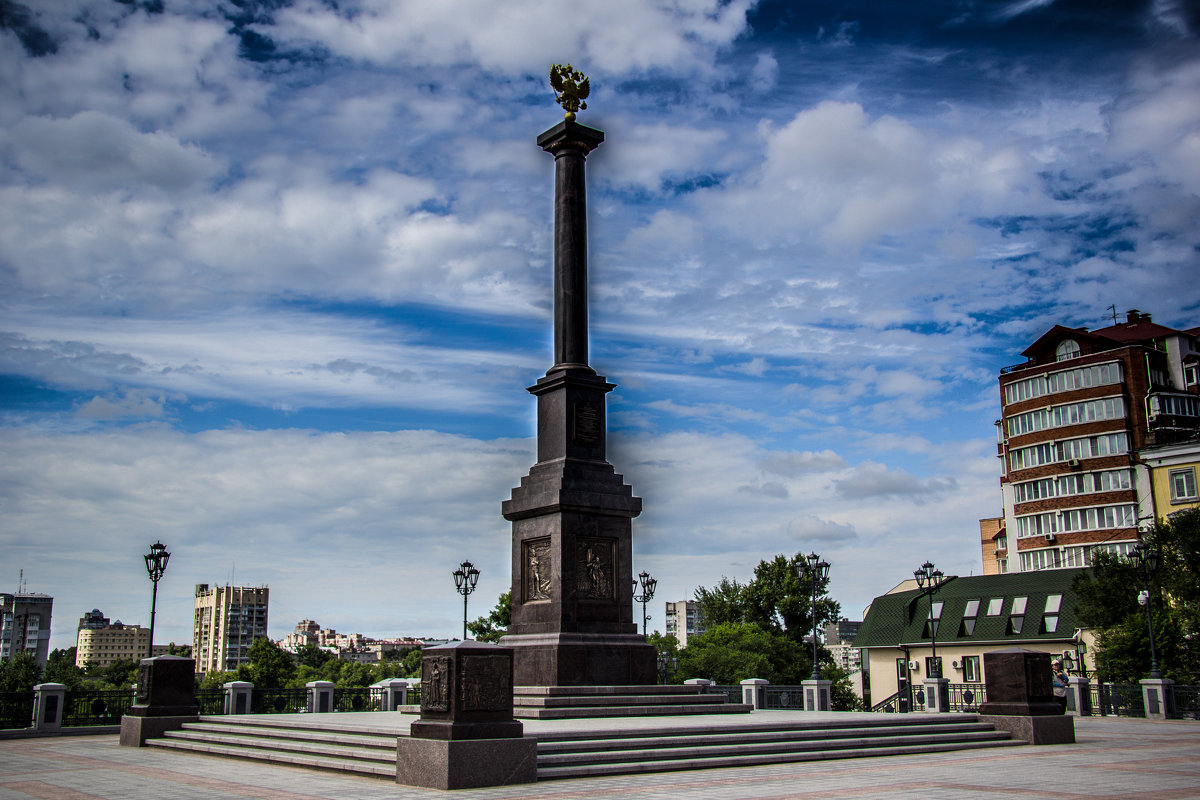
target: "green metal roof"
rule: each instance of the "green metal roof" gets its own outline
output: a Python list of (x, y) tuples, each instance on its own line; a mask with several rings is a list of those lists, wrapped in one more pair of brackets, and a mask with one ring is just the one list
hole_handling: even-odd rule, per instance
[[(937, 644), (1008, 642), (1070, 640), (1078, 626), (1075, 617), (1077, 598), (1071, 588), (1072, 580), (1085, 569), (1059, 569), (983, 576), (951, 577), (944, 582), (931, 600), (944, 603), (937, 631)], [(930, 643), (926, 624), (930, 609), (930, 600), (915, 589), (876, 597), (870, 606), (853, 645), (858, 648), (912, 646)], [(1047, 596), (1062, 595), (1055, 631), (1045, 631), (1044, 621)], [(1021, 633), (1012, 633), (1009, 626), (1014, 598), (1026, 597), (1025, 613), (1021, 616)], [(980, 601), (973, 632), (968, 633), (964, 627), (964, 614), (971, 599)], [(998, 614), (988, 615), (989, 601), (996, 598), (1003, 600)]]

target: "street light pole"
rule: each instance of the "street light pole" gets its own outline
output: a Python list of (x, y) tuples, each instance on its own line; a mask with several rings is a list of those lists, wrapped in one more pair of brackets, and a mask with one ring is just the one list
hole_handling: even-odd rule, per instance
[(804, 572), (811, 578), (811, 602), (810, 609), (812, 617), (813, 667), (811, 679), (815, 681), (820, 679), (818, 656), (818, 641), (817, 634), (818, 624), (817, 605), (818, 589), (828, 577), (830, 564), (821, 560), (815, 552), (811, 552), (802, 563), (804, 567)]
[[(641, 595), (635, 594), (633, 600), (641, 603), (643, 614), (643, 636), (646, 635), (647, 624), (646, 603), (654, 596), (657, 580), (650, 576), (649, 572), (643, 571), (638, 576), (642, 591)], [(638, 587), (638, 582), (634, 582), (634, 589)]]
[(469, 595), (475, 590), (480, 572), (470, 561), (465, 561), (460, 564), (460, 568), (452, 573), (455, 581), (456, 589), (464, 598), (463, 624), (463, 641), (467, 640), (468, 600)]
[(157, 585), (164, 573), (171, 554), (167, 551), (165, 546), (159, 540), (150, 547), (150, 552), (144, 555), (145, 565), (153, 587), (152, 592), (152, 603), (147, 657), (152, 657), (156, 610)]
[(1161, 679), (1162, 677), (1157, 660), (1150, 594), (1150, 582), (1158, 567), (1158, 553), (1154, 550), (1147, 547), (1140, 542), (1132, 548), (1130, 555), (1139, 567), (1143, 578), (1144, 596), (1150, 641), (1151, 661), (1150, 679)]
[(940, 663), (936, 656), (936, 630), (938, 621), (933, 617), (933, 597), (944, 581), (944, 574), (928, 561), (913, 573), (922, 595), (930, 598), (928, 618), (931, 632), (932, 666), (930, 678), (942, 678)]

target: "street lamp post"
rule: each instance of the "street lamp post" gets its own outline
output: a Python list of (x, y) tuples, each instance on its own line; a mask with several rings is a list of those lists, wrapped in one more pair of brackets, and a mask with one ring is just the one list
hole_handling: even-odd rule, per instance
[(455, 581), (456, 589), (464, 598), (463, 624), (463, 641), (467, 640), (468, 600), (469, 595), (475, 590), (480, 572), (470, 561), (465, 561), (460, 564), (460, 568), (452, 573)]
[(1144, 597), (1150, 641), (1151, 663), (1150, 679), (1162, 679), (1157, 660), (1150, 594), (1150, 582), (1158, 568), (1158, 553), (1144, 544), (1139, 542), (1132, 549), (1130, 553), (1131, 559), (1139, 566), (1143, 579)]
[(634, 589), (638, 588), (639, 582), (642, 590), (641, 594), (634, 594), (633, 601), (641, 603), (643, 614), (643, 636), (646, 636), (647, 623), (648, 617), (646, 611), (646, 605), (649, 600), (653, 598), (657, 582), (648, 572), (642, 571), (638, 576), (638, 581), (634, 583)]
[(811, 552), (803, 562), (804, 572), (811, 578), (811, 601), (813, 656), (813, 666), (811, 679), (815, 681), (820, 680), (818, 656), (818, 623), (817, 604), (818, 590), (828, 577), (830, 564), (823, 561), (815, 552)]
[(933, 597), (945, 580), (943, 573), (935, 568), (932, 563), (927, 561), (913, 573), (921, 592), (921, 596), (928, 596), (930, 600), (928, 621), (930, 626), (932, 655), (931, 662), (932, 666), (929, 677), (934, 678), (942, 678), (941, 667), (936, 655), (936, 632), (938, 620), (933, 617)]
[(144, 555), (144, 559), (149, 578), (152, 582), (152, 603), (147, 657), (153, 657), (153, 645), (156, 609), (157, 584), (163, 576), (171, 554), (167, 551), (165, 546), (159, 540), (150, 547), (150, 552)]

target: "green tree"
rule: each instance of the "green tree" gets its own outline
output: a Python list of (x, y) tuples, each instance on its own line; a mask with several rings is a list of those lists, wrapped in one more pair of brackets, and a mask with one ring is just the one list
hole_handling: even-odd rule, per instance
[(136, 682), (138, 667), (138, 663), (131, 659), (119, 658), (99, 670), (101, 680), (99, 688), (111, 690), (128, 689)]
[(296, 651), (295, 656), (297, 663), (301, 666), (308, 666), (317, 669), (319, 669), (331, 659), (337, 658), (334, 654), (314, 644), (309, 643), (301, 646)]
[(0, 692), (28, 692), (37, 684), (41, 682), (42, 670), (35, 657), (27, 652), (18, 652), (8, 660), (0, 661)]
[[(777, 555), (769, 561), (763, 559), (755, 569), (754, 578), (744, 585), (725, 577), (711, 590), (701, 587), (696, 590), (695, 595), (704, 624), (711, 627), (717, 624), (748, 622), (773, 633), (783, 635), (797, 642), (804, 642), (813, 630), (812, 577), (803, 567), (806, 558), (801, 552), (791, 557)], [(817, 603), (815, 609), (818, 627), (828, 622), (836, 622), (840, 614), (840, 605), (827, 595), (828, 582), (828, 577), (816, 587)]]
[(257, 689), (277, 689), (286, 687), (296, 672), (297, 664), (290, 654), (280, 648), (266, 636), (255, 639), (249, 650), (249, 666), (241, 665), (237, 671), (238, 679), (252, 682)]
[[(1193, 684), (1200, 680), (1200, 509), (1190, 509), (1158, 522), (1142, 536), (1145, 546), (1159, 554), (1159, 567), (1150, 584), (1148, 600), (1154, 621), (1154, 641), (1161, 673), (1179, 683)], [(1147, 676), (1150, 670), (1150, 639), (1145, 607), (1137, 600), (1145, 582), (1140, 569), (1129, 560), (1105, 552), (1096, 555), (1091, 568), (1076, 578), (1072, 587), (1078, 598), (1077, 615), (1082, 625), (1096, 630), (1096, 659), (1098, 678), (1104, 681), (1131, 683)]]
[(73, 646), (64, 650), (60, 649), (54, 650), (50, 653), (42, 680), (46, 682), (60, 683), (72, 690), (82, 689), (83, 681), (83, 670), (75, 665), (77, 648)]
[(421, 678), (421, 672), (422, 650), (418, 648), (407, 652), (401, 662), (402, 677), (411, 678)]
[[(682, 679), (676, 662), (679, 651), (679, 642), (674, 634), (661, 634), (658, 630), (647, 635), (646, 642), (655, 648), (657, 667), (660, 677), (666, 677), (665, 683), (679, 683)], [(664, 658), (666, 667), (664, 676)]]
[(477, 641), (495, 643), (506, 633), (506, 629), (511, 623), (511, 589), (500, 595), (496, 605), (486, 617), (480, 617), (472, 622), (468, 622), (467, 628)]
[(698, 616), (706, 626), (713, 626), (724, 623), (740, 623), (745, 622), (744, 586), (734, 579), (722, 576), (721, 581), (710, 590), (704, 587), (697, 588), (694, 594), (697, 605)]
[(703, 677), (720, 684), (735, 684), (747, 678), (763, 678), (773, 683), (794, 684), (806, 679), (811, 671), (811, 658), (807, 657), (799, 644), (782, 635), (773, 633), (751, 623), (721, 623), (689, 639), (689, 645), (679, 653), (680, 664), (678, 672), (682, 679)]

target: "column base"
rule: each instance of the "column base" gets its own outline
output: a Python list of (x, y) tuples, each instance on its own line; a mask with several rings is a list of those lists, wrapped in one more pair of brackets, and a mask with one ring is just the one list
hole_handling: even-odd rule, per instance
[(421, 739), (402, 736), (397, 740), (397, 765), (396, 782), (400, 784), (444, 790), (477, 788), (535, 782), (537, 778), (537, 744), (535, 738), (521, 738), (454, 740)]

